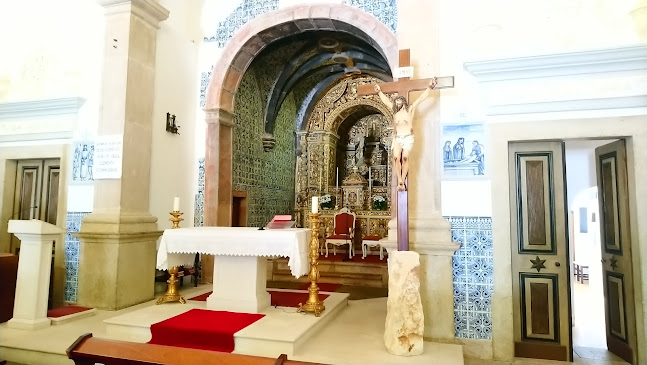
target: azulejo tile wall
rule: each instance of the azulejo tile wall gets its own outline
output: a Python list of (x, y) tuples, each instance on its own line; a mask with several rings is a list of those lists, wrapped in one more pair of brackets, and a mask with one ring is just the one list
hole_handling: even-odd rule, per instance
[(396, 33), (397, 29), (397, 0), (344, 0), (342, 3), (359, 8), (371, 14), (388, 27), (392, 32)]
[(78, 270), (80, 258), (80, 244), (78, 239), (71, 234), (80, 231), (81, 223), (82, 218), (91, 213), (87, 212), (68, 212), (66, 219), (66, 228), (67, 230), (65, 240), (65, 271), (66, 275), (65, 284), (65, 301), (70, 302), (76, 302), (77, 298), (78, 278)]
[(276, 119), (274, 133), (276, 144), (272, 150), (265, 152), (262, 145), (262, 138), (264, 131), (263, 111), (268, 90), (266, 83), (271, 78), (267, 76), (280, 71), (282, 62), (270, 55), (250, 67), (243, 77), (236, 96), (234, 137), (233, 144), (233, 188), (247, 193), (247, 226), (264, 226), (275, 214), (292, 214), (294, 201), (294, 175), (295, 161), (293, 136), (296, 108), (292, 98), (288, 98), (284, 103)]
[(205, 161), (204, 157), (198, 160), (198, 182), (197, 193), (195, 194), (194, 209), (194, 227), (199, 227), (204, 226), (204, 198), (205, 176)]
[[(279, 4), (279, 0), (244, 0), (233, 12), (229, 14), (225, 20), (221, 21), (216, 29), (216, 34), (204, 37), (204, 42), (216, 42), (219, 48), (224, 47), (227, 42), (231, 39), (237, 30), (250, 20), (262, 14), (278, 9)], [(373, 15), (395, 33), (397, 29), (397, 0), (344, 0), (343, 3), (363, 10)]]
[(215, 35), (203, 37), (205, 42), (217, 42), (219, 48), (222, 48), (232, 37), (238, 29), (248, 21), (262, 14), (278, 9), (279, 0), (244, 0), (242, 4), (235, 9), (227, 18), (219, 23)]
[(200, 97), (200, 107), (203, 108), (206, 106), (206, 91), (208, 87), (210, 80), (211, 75), (213, 71), (213, 66), (210, 67), (212, 68), (208, 71), (202, 72), (201, 75)]
[(491, 339), (492, 333), (491, 306), (491, 297), (494, 289), (493, 264), (492, 223), (491, 217), (454, 217), (445, 217), (450, 221), (453, 241), (461, 243), (460, 249), (453, 255), (453, 276), (454, 298), (455, 337), (475, 339)]

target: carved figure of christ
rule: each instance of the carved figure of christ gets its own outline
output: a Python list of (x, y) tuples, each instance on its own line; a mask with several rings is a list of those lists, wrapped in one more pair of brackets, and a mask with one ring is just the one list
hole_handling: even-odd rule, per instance
[(409, 165), (408, 158), (414, 142), (413, 127), (413, 120), (417, 106), (429, 96), (431, 91), (437, 85), (437, 79), (433, 77), (424, 92), (410, 107), (405, 96), (398, 96), (392, 101), (383, 93), (379, 84), (375, 84), (374, 89), (378, 94), (382, 102), (390, 108), (393, 112), (394, 129), (392, 147), (393, 153), (394, 169), (397, 179), (397, 187), (398, 191), (403, 191), (407, 190), (405, 183), (409, 169)]

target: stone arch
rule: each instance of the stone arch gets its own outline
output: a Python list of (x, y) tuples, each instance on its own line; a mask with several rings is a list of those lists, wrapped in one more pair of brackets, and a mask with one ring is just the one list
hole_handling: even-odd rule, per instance
[(233, 114), (234, 97), (240, 81), (244, 73), (253, 60), (266, 46), (272, 42), (285, 37), (306, 31), (320, 30), (339, 31), (350, 33), (367, 42), (378, 50), (387, 61), (392, 70), (397, 66), (398, 54), (396, 37), (386, 26), (371, 15), (360, 9), (345, 4), (318, 4), (316, 5), (298, 5), (267, 13), (246, 23), (232, 38), (223, 49), (221, 56), (214, 68), (206, 93), (206, 99), (205, 110), (223, 110)]
[(250, 21), (240, 28), (224, 48), (218, 61), (214, 67), (206, 93), (205, 117), (207, 123), (205, 159), (204, 223), (208, 226), (229, 226), (231, 222), (232, 190), (232, 147), (233, 139), (232, 130), (234, 118), (234, 100), (241, 79), (253, 59), (268, 45), (274, 41), (306, 31), (326, 30), (350, 33), (372, 45), (387, 61), (391, 69), (395, 69), (398, 61), (398, 52), (397, 39), (390, 29), (371, 15), (360, 9), (341, 4), (318, 4), (314, 5), (299, 5), (267, 13)]

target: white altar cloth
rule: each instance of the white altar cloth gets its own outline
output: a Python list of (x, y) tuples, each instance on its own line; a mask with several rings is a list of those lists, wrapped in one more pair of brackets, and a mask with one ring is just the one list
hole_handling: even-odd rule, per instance
[(194, 228), (166, 229), (161, 238), (157, 259), (157, 268), (163, 270), (173, 266), (193, 264), (196, 252), (214, 255), (213, 292), (207, 299), (207, 309), (222, 311), (253, 313), (259, 313), (270, 306), (270, 296), (266, 288), (268, 256), (281, 256), (289, 258), (289, 266), (293, 275), (297, 278), (306, 274), (309, 268), (308, 257), (308, 245), (310, 238), (310, 229), (302, 229), (258, 230), (258, 228), (238, 227), (196, 227)]
[(191, 228), (166, 229), (161, 238), (157, 256), (157, 269), (166, 271), (169, 267), (183, 265), (191, 267), (194, 263), (195, 253), (225, 256), (248, 256), (265, 257), (280, 256), (289, 258), (288, 264), (293, 275), (297, 278), (307, 274), (309, 268), (308, 257), (308, 245), (310, 238), (310, 229), (270, 229), (262, 230), (252, 227), (195, 227)]

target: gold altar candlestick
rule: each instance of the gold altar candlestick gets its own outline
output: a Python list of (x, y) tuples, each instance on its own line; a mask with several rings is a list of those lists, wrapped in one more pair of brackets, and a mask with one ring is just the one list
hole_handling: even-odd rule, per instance
[(311, 238), (309, 246), (309, 264), (310, 262), (309, 278), (311, 282), (308, 289), (309, 295), (308, 299), (305, 305), (300, 303), (297, 312), (313, 312), (317, 318), (326, 309), (323, 303), (319, 298), (319, 288), (317, 285), (317, 281), (319, 277), (318, 263), (319, 251), (319, 238), (318, 240), (319, 226), (320, 221), (318, 213), (311, 213)]
[(170, 213), (172, 217), (168, 219), (173, 223), (172, 229), (180, 228), (179, 223), (184, 220), (184, 219), (180, 217), (184, 213), (177, 211), (172, 211)]
[[(170, 277), (167, 281), (167, 289), (166, 293), (157, 300), (156, 304), (160, 304), (170, 302), (174, 302), (178, 301), (182, 304), (186, 303), (184, 297), (179, 294), (178, 290), (178, 286), (179, 280), (177, 279), (177, 275), (179, 270), (177, 266), (174, 266), (168, 269)], [(179, 223), (184, 219), (180, 217), (183, 213), (177, 211), (173, 211), (169, 213), (173, 216), (169, 219), (173, 224), (172, 229), (180, 228)]]

